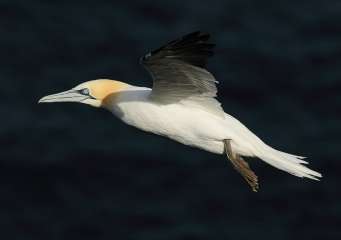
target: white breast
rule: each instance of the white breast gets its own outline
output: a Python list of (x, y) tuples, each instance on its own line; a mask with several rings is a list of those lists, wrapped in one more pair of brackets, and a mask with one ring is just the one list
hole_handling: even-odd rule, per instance
[(301, 157), (286, 153), (274, 149), (267, 145), (235, 118), (223, 112), (221, 116), (211, 111), (205, 111), (205, 108), (184, 101), (170, 104), (158, 104), (149, 100), (150, 89), (146, 88), (137, 88), (120, 95), (113, 103), (109, 109), (116, 115), (128, 124), (143, 130), (168, 137), (181, 143), (203, 149), (214, 153), (221, 154), (224, 152), (223, 139), (231, 139), (232, 150), (241, 156), (256, 156), (273, 166), (287, 172), (300, 177), (306, 177), (316, 179), (322, 175), (317, 172), (313, 171), (302, 165), (302, 163), (306, 163)]
[(198, 108), (193, 108), (192, 106), (181, 103), (163, 105), (147, 100), (151, 90), (147, 88), (140, 88), (137, 90), (128, 92), (120, 96), (112, 107), (112, 112), (118, 117), (126, 123), (145, 131), (168, 137), (184, 144), (197, 147), (212, 152), (221, 154), (224, 150), (222, 140), (226, 138), (226, 131), (224, 123), (224, 119), (211, 113)]

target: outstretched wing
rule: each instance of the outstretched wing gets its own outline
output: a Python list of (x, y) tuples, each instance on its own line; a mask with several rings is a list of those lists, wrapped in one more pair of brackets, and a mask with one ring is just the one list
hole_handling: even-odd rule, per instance
[(205, 69), (209, 57), (213, 55), (214, 44), (208, 43), (210, 35), (199, 31), (191, 33), (169, 43), (147, 54), (141, 58), (141, 62), (144, 66), (151, 74), (153, 78), (153, 87), (151, 95), (151, 99), (160, 103), (167, 104), (182, 101), (189, 101), (197, 105), (216, 112), (221, 112), (220, 103), (215, 99), (217, 91), (216, 85), (216, 81), (213, 75)]

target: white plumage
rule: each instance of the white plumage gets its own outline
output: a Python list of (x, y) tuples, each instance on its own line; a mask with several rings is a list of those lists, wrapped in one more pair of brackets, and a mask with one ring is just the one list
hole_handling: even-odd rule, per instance
[(123, 94), (116, 99), (116, 102), (107, 108), (126, 123), (145, 131), (168, 137), (183, 144), (199, 148), (213, 153), (220, 154), (224, 154), (224, 145), (222, 140), (227, 139), (231, 139), (232, 149), (239, 155), (251, 157), (258, 157), (273, 166), (296, 176), (309, 178), (317, 180), (321, 175), (317, 172), (309, 169), (303, 165), (306, 161), (302, 160), (304, 157), (293, 155), (276, 150), (267, 145), (239, 121), (230, 115), (222, 112), (222, 117), (209, 111), (206, 111), (202, 108), (195, 108), (191, 102), (184, 100), (175, 104), (161, 105), (149, 100), (151, 89), (132, 86), (128, 88), (134, 96), (134, 101), (128, 101), (132, 98), (128, 95)]
[(212, 74), (205, 69), (207, 58), (213, 54), (213, 44), (207, 43), (209, 35), (196, 32), (185, 36), (149, 53), (141, 59), (141, 63), (147, 68), (153, 77), (153, 89), (134, 86), (117, 81), (100, 79), (83, 83), (68, 91), (47, 96), (41, 99), (40, 102), (79, 102), (98, 107), (106, 108), (127, 124), (145, 131), (168, 137), (183, 144), (199, 148), (217, 154), (226, 154), (233, 165), (242, 175), (255, 192), (258, 188), (258, 178), (241, 156), (257, 157), (272, 166), (296, 176), (318, 180), (321, 174), (308, 168), (302, 164), (307, 164), (303, 157), (290, 154), (276, 150), (266, 144), (235, 118), (224, 112), (219, 102), (215, 99), (217, 90), (215, 85), (216, 81)]

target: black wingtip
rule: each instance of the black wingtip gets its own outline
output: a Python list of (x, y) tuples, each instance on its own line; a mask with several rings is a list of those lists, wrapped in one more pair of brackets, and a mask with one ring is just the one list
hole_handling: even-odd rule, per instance
[(165, 45), (165, 47), (168, 45), (177, 45), (184, 46), (192, 44), (202, 44), (207, 43), (210, 37), (210, 34), (204, 32), (198, 31), (194, 31), (196, 32), (192, 32), (183, 36), (182, 37), (172, 41)]
[(141, 60), (142, 62), (147, 61), (153, 59), (157, 59), (165, 57), (169, 57), (180, 60), (199, 67), (205, 67), (207, 63), (207, 58), (214, 55), (213, 49), (216, 45), (208, 42), (210, 38), (210, 34), (200, 31), (194, 31), (179, 38), (169, 42), (163, 46), (145, 55)]

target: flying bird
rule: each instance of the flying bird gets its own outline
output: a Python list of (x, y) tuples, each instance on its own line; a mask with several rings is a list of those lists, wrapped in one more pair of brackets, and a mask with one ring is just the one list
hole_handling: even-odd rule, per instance
[(183, 144), (202, 149), (217, 154), (225, 154), (234, 167), (242, 176), (250, 186), (253, 191), (257, 191), (259, 187), (258, 178), (243, 157), (257, 157), (272, 166), (298, 177), (319, 180), (323, 175), (303, 165), (308, 163), (302, 157), (276, 150), (265, 143), (238, 120), (224, 111), (220, 103), (216, 98), (217, 90), (215, 77), (206, 69), (207, 61), (213, 54), (213, 49), (215, 45), (209, 42), (210, 34), (197, 31), (170, 42), (159, 48), (146, 54), (140, 59), (140, 63), (148, 70), (153, 80), (153, 88), (136, 86), (116, 80), (100, 79), (85, 82), (67, 91), (40, 98), (39, 103), (64, 102), (76, 102), (107, 109), (124, 122), (139, 129), (170, 138)]

